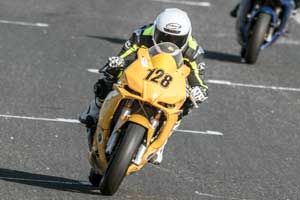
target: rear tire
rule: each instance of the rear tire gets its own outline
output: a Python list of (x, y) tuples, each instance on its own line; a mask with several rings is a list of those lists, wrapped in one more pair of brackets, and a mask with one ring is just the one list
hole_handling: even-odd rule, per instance
[(246, 63), (250, 64), (254, 64), (257, 60), (260, 50), (262, 44), (263, 44), (265, 37), (266, 34), (268, 30), (271, 19), (271, 16), (268, 14), (264, 13), (260, 13), (258, 16), (258, 18), (254, 26), (252, 35), (250, 36), (247, 47), (245, 53), (245, 59)]
[(124, 134), (122, 138), (121, 136), (119, 141), (108, 164), (108, 166), (100, 184), (100, 190), (103, 195), (113, 195), (118, 189), (122, 181), (126, 174), (128, 168), (143, 139), (145, 132), (145, 128), (137, 124), (129, 123), (127, 128)]

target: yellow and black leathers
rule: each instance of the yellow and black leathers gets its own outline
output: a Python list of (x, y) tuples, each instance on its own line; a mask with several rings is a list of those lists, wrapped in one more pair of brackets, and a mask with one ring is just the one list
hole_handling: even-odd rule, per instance
[[(188, 42), (186, 46), (183, 50), (183, 54), (184, 60), (186, 65), (190, 67), (191, 72), (187, 78), (190, 86), (192, 87), (199, 86), (205, 95), (207, 96), (208, 92), (208, 88), (202, 78), (203, 78), (205, 70), (203, 60), (204, 51), (202, 47), (198, 46), (196, 41), (191, 35), (188, 39)], [(153, 30), (154, 27), (153, 24), (149, 24), (138, 29), (134, 31), (130, 38), (126, 42), (123, 46), (118, 56), (125, 60), (125, 66), (129, 66), (137, 57), (137, 51), (142, 45), (149, 48), (154, 45), (152, 38)], [(112, 86), (119, 78), (122, 74), (123, 70), (119, 68), (108, 68), (105, 73), (110, 75), (103, 79), (98, 80), (94, 87), (95, 94), (100, 100), (105, 99), (108, 93), (112, 90)], [(182, 116), (187, 115), (189, 111), (193, 106), (188, 98), (183, 107), (183, 111)]]
[[(188, 77), (188, 82), (192, 87), (196, 86), (200, 86), (202, 90), (206, 94), (208, 88), (204, 81), (203, 82), (202, 76), (204, 76), (204, 71), (205, 69), (203, 63), (203, 58), (204, 52), (203, 48), (199, 46), (194, 38), (191, 35), (188, 39), (188, 43), (183, 50), (183, 56), (186, 64), (191, 68), (192, 72)], [(142, 27), (136, 30), (129, 39), (124, 45), (121, 51), (118, 56), (124, 58), (126, 62), (126, 66), (127, 66), (136, 59), (137, 54), (136, 53), (140, 46), (145, 46), (149, 48), (154, 45), (152, 38), (153, 30), (154, 26), (151, 24)], [(121, 75), (122, 71), (113, 69), (109, 73), (118, 78)]]

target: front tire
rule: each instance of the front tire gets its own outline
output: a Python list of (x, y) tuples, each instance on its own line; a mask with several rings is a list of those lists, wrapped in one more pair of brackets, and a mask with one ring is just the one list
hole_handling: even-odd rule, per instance
[(248, 42), (247, 47), (245, 51), (245, 59), (246, 63), (250, 64), (254, 64), (257, 60), (260, 51), (261, 46), (263, 43), (268, 30), (271, 19), (271, 16), (268, 14), (264, 13), (260, 13), (258, 16), (258, 18), (254, 26), (252, 36), (251, 34)]
[(126, 174), (128, 168), (143, 139), (145, 132), (145, 128), (137, 124), (129, 123), (125, 133), (119, 133), (125, 135), (121, 136), (119, 141), (108, 164), (108, 166), (100, 184), (100, 189), (102, 194), (107, 195), (113, 195), (118, 189), (122, 181)]

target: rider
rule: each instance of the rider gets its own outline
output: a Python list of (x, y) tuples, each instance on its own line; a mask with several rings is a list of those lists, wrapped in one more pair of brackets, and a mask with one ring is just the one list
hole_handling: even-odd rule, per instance
[[(198, 104), (206, 100), (208, 88), (202, 79), (203, 74), (204, 76), (205, 65), (202, 61), (204, 52), (191, 35), (192, 29), (190, 20), (186, 12), (176, 8), (167, 8), (155, 18), (154, 24), (145, 25), (134, 31), (131, 37), (127, 40), (118, 56), (110, 57), (107, 64), (108, 66), (104, 72), (105, 77), (97, 81), (94, 86), (95, 100), (93, 100), (86, 111), (81, 114), (79, 118), (80, 122), (86, 125), (89, 131), (90, 145), (92, 136), (95, 130), (95, 126), (98, 120), (99, 110), (105, 98), (112, 89), (113, 82), (115, 84), (122, 74), (123, 70), (133, 62), (137, 57), (137, 51), (141, 46), (150, 47), (158, 43), (165, 42), (170, 42), (176, 44), (181, 50), (183, 54), (185, 64), (191, 69), (191, 72), (187, 79), (191, 87), (191, 94)], [(193, 106), (190, 100), (186, 100), (183, 106), (183, 111), (180, 120), (183, 116), (187, 115)], [(162, 161), (162, 157), (164, 146), (158, 151), (157, 157), (150, 162), (158, 164)]]
[[(291, 13), (292, 9), (296, 9), (300, 7), (300, 0), (279, 0), (283, 8), (283, 9), (287, 16), (289, 16)], [(237, 14), (239, 9), (240, 3), (238, 3), (230, 13), (231, 16), (233, 17), (237, 17)], [(254, 0), (241, 0), (244, 1), (248, 1), (250, 2)], [(283, 22), (280, 24), (284, 24), (287, 22)]]

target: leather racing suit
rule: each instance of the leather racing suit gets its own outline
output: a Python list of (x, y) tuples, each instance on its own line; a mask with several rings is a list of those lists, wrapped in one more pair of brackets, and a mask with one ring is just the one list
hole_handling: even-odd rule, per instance
[[(203, 58), (204, 52), (203, 48), (199, 46), (194, 38), (191, 35), (188, 39), (188, 42), (186, 46), (183, 50), (184, 63), (191, 69), (191, 72), (187, 78), (188, 82), (191, 87), (199, 86), (207, 98), (208, 92), (208, 88), (203, 79), (204, 74), (205, 70), (205, 65), (203, 62)], [(118, 56), (125, 60), (125, 66), (129, 66), (132, 62), (136, 60), (138, 48), (145, 45), (148, 49), (154, 45), (152, 38), (153, 30), (153, 24), (149, 24), (139, 28), (140, 29), (135, 30), (131, 36), (126, 42), (123, 46)], [(94, 87), (94, 91), (95, 95), (98, 100), (98, 105), (101, 104), (108, 94), (112, 89), (113, 84), (119, 79), (122, 74), (123, 70), (119, 68), (108, 68), (105, 72), (105, 78), (100, 79), (95, 83)], [(179, 117), (180, 119), (184, 116), (187, 115), (193, 106), (192, 102), (188, 98), (183, 106), (183, 114)]]

